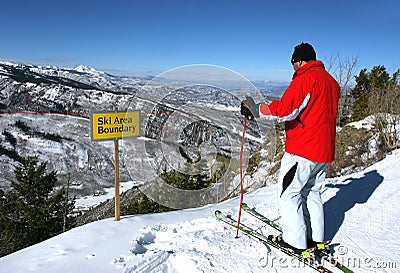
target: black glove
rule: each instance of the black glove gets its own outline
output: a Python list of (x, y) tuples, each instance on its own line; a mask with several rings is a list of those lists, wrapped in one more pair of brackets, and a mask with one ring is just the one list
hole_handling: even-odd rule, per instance
[(259, 104), (256, 104), (253, 99), (254, 98), (249, 97), (245, 97), (247, 98), (241, 102), (241, 114), (245, 116), (250, 120), (255, 119), (253, 118), (258, 118), (260, 117), (259, 112)]

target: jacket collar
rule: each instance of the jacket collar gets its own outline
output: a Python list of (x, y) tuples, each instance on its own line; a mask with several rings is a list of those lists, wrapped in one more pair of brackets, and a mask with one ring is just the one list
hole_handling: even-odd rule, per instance
[(323, 61), (316, 60), (315, 61), (311, 61), (301, 67), (297, 70), (295, 72), (293, 75), (292, 79), (293, 79), (298, 76), (305, 73), (307, 71), (312, 68), (318, 67), (323, 68), (325, 68), (323, 63), (321, 62)]

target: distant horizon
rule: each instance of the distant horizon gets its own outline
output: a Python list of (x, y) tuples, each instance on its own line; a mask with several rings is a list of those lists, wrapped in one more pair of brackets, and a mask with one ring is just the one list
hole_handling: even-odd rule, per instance
[[(142, 71), (136, 74), (118, 74), (119, 70), (114, 70), (108, 71), (95, 68), (86, 64), (81, 64), (73, 66), (60, 66), (54, 65), (38, 64), (29, 62), (25, 62), (9, 60), (0, 60), (0, 62), (7, 63), (36, 67), (47, 68), (69, 69), (73, 70), (81, 66), (85, 66), (89, 68), (90, 69), (94, 69), (97, 71), (106, 73), (112, 76), (121, 77), (138, 77), (149, 78), (149, 77), (153, 78), (158, 76), (166, 72), (168, 71), (150, 71), (147, 74), (146, 71)], [(252, 82), (266, 82), (287, 84), (291, 81), (277, 80), (273, 80), (253, 79), (255, 80), (248, 79)], [(113, 72), (117, 72), (118, 73), (113, 73)], [(150, 73), (154, 72), (154, 74)], [(178, 66), (176, 69), (179, 68)], [(215, 65), (210, 65), (213, 66)], [(180, 66), (183, 67), (185, 66)]]
[[(144, 70), (126, 71), (118, 69), (103, 69), (92, 66), (84, 63), (80, 64), (62, 65), (49, 64), (43, 63), (37, 63), (29, 61), (25, 61), (6, 59), (0, 59), (0, 63), (1, 62), (25, 65), (30, 66), (28, 65), (39, 67), (55, 67), (65, 69), (74, 69), (80, 66), (85, 66), (114, 76), (125, 77), (155, 77), (168, 71), (182, 67), (193, 65), (200, 65), (198, 64), (189, 64), (180, 66), (163, 71), (162, 70), (156, 71), (158, 70)], [(239, 72), (229, 68), (230, 67), (224, 67), (234, 71), (251, 81), (280, 82), (289, 83), (291, 79), (291, 75), (288, 80), (282, 79), (269, 79), (255, 78), (251, 79)], [(271, 73), (283, 73), (287, 71), (271, 71)], [(205, 65), (218, 66), (214, 64), (203, 64)]]
[[(37, 66), (38, 67), (55, 67), (65, 69), (74, 69), (80, 66), (85, 66), (94, 69), (98, 71), (104, 72), (113, 76), (122, 77), (142, 77), (146, 78), (151, 77), (156, 77), (168, 71), (176, 69), (181, 67), (193, 65), (200, 65), (198, 64), (189, 64), (176, 67), (168, 69), (164, 71), (160, 70), (137, 70), (127, 71), (114, 68), (112, 69), (106, 69), (98, 68), (94, 66), (87, 64), (83, 63), (79, 64), (61, 65), (41, 63), (41, 62), (36, 63), (31, 61), (26, 61), (6, 59), (0, 59), (0, 62), (7, 62), (16, 64)], [(247, 79), (252, 82), (273, 82), (290, 83), (294, 71), (290, 71), (289, 76), (282, 78), (282, 75), (287, 73), (289, 71), (283, 70), (273, 70), (268, 73), (272, 74), (276, 73), (281, 75), (273, 79), (273, 77), (265, 79), (261, 77), (257, 78), (239, 72), (229, 68), (228, 66), (224, 68), (234, 71)], [(389, 74), (393, 74), (400, 67), (388, 67), (384, 66)], [(381, 65), (383, 64), (378, 64), (371, 67), (366, 67), (358, 68), (355, 72), (355, 76), (363, 69), (367, 69), (368, 72), (375, 66)], [(214, 64), (203, 64), (205, 65), (218, 66)], [(326, 65), (327, 61), (321, 61)]]

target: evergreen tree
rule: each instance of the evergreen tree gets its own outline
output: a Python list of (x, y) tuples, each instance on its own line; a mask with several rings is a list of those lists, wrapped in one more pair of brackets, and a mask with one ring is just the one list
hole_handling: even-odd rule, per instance
[(355, 121), (361, 120), (371, 114), (369, 103), (373, 94), (378, 90), (387, 90), (389, 85), (393, 85), (393, 82), (397, 81), (397, 72), (391, 77), (387, 72), (385, 66), (376, 66), (369, 72), (365, 69), (361, 70), (358, 76), (355, 77), (356, 82), (355, 86), (350, 93), (350, 95), (353, 100), (353, 109), (352, 120)]
[(66, 188), (53, 192), (57, 181), (56, 171), (46, 174), (46, 163), (39, 164), (37, 157), (22, 158), (22, 165), (15, 168), (16, 181), (11, 183), (12, 189), (6, 193), (2, 193), (0, 208), (1, 215), (0, 220), (1, 233), (0, 238), (0, 257), (18, 250), (40, 242), (60, 233), (72, 224), (73, 217), (71, 215), (74, 206), (74, 202), (66, 199)]

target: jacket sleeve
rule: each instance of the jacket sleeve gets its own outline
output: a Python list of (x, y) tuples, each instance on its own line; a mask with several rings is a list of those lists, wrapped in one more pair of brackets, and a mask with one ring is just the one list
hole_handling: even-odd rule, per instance
[(268, 104), (264, 103), (259, 106), (259, 110), (262, 115), (268, 119), (275, 120), (279, 122), (282, 122), (294, 120), (308, 104), (311, 96), (310, 91), (306, 84), (302, 81), (301, 77), (293, 80), (283, 95), (280, 100), (275, 100)]

